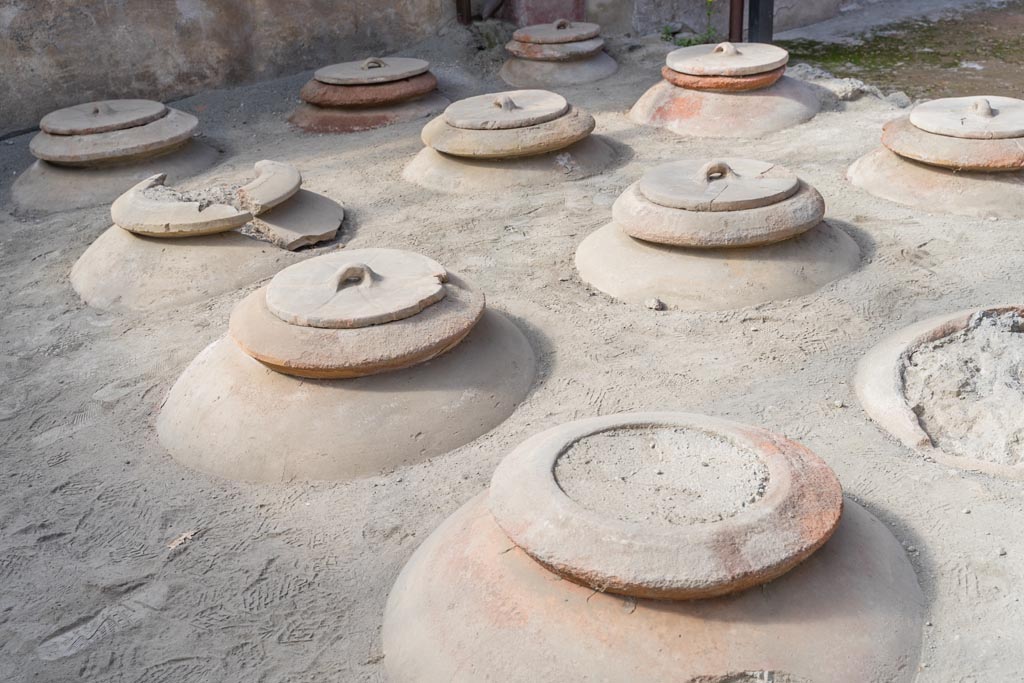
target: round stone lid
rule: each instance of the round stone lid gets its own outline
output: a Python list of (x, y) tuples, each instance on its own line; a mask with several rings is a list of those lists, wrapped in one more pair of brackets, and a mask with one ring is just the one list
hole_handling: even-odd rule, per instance
[(440, 264), (420, 254), (396, 249), (362, 249), (325, 255), (287, 267), (272, 279), (267, 289), (266, 307), (280, 319), (293, 325), (333, 329), (365, 327), (408, 318), (444, 298), (447, 272)]
[(516, 90), (476, 96), (457, 101), (448, 106), (444, 115), (447, 123), (456, 128), (472, 130), (489, 130), (522, 128), (552, 121), (566, 114), (570, 107), (565, 98), (558, 94), (543, 90)]
[(513, 39), (520, 42), (540, 44), (552, 44), (567, 43), (585, 40), (598, 36), (600, 32), (600, 26), (594, 23), (580, 22), (573, 22), (563, 18), (551, 23), (534, 25), (520, 28), (513, 33)]
[(1024, 137), (1024, 100), (1007, 97), (988, 96), (974, 97), (943, 98), (919, 104), (911, 111), (910, 122), (919, 129), (935, 134), (968, 139), (999, 139)]
[(124, 99), (89, 102), (54, 111), (44, 116), (39, 123), (42, 131), (55, 135), (85, 135), (126, 129), (143, 125), (165, 116), (168, 110), (164, 104), (156, 101), (137, 99)]
[(789, 57), (788, 51), (774, 45), (758, 43), (734, 43), (724, 42), (715, 46), (709, 45), (701, 45), (681, 48), (667, 54), (666, 65), (677, 72), (700, 76), (738, 76), (762, 73), (776, 69), (787, 64)]
[(390, 82), (409, 78), (427, 72), (430, 64), (422, 59), (391, 57), (384, 59), (371, 57), (361, 61), (352, 61), (327, 66), (314, 71), (314, 79), (323, 83), (338, 85), (360, 85)]
[[(343, 298), (342, 313), (331, 309), (336, 299), (314, 285), (308, 298), (300, 281), (297, 311), (285, 311), (306, 322), (327, 323), (334, 327), (322, 327), (286, 320), (270, 308), (271, 288), (277, 290), (274, 299), (292, 305), (289, 292), (281, 296), (279, 274), (266, 286), (252, 293), (236, 306), (230, 318), (229, 333), (236, 344), (248, 355), (277, 372), (302, 377), (328, 379), (346, 379), (399, 370), (423, 363), (457, 346), (473, 329), (485, 309), (484, 295), (454, 273), (448, 272), (428, 259), (403, 251), (384, 249), (366, 249), (315, 257), (305, 263), (324, 262), (332, 266), (324, 269), (328, 278), (350, 283)], [(362, 270), (349, 280), (350, 266), (369, 266), (397, 278), (410, 277), (411, 287), (393, 286), (387, 291), (395, 296), (373, 294), (374, 282), (367, 286), (370, 293), (364, 298)], [(443, 272), (443, 294), (428, 293), (440, 279)], [(326, 298), (326, 306), (318, 306), (318, 293)], [(341, 327), (346, 321), (356, 326)], [(406, 261), (411, 266), (397, 268)]]
[(843, 497), (839, 482), (827, 465), (805, 447), (769, 431), (701, 415), (681, 413), (632, 413), (580, 420), (539, 433), (516, 448), (498, 465), (489, 488), (489, 507), (498, 524), (515, 544), (551, 571), (596, 590), (654, 599), (693, 599), (727, 594), (769, 581), (789, 571), (828, 540), (840, 520)]
[(800, 182), (797, 176), (785, 168), (771, 163), (748, 159), (729, 158), (709, 161), (695, 160), (684, 160), (658, 165), (648, 170), (639, 182), (640, 192), (651, 202), (665, 207), (695, 211), (732, 211), (762, 207), (777, 203), (795, 194), (799, 188)]

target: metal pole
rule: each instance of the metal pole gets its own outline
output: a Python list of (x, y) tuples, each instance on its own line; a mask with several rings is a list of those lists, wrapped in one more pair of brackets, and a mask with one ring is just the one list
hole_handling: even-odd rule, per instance
[(472, 21), (471, 0), (455, 0), (457, 17), (458, 22), (465, 25), (469, 25)]
[(771, 43), (773, 39), (774, 0), (750, 0), (749, 9), (749, 17), (748, 38), (749, 42)]
[(744, 0), (730, 0), (729, 21), (729, 30), (728, 34), (730, 42), (743, 42)]

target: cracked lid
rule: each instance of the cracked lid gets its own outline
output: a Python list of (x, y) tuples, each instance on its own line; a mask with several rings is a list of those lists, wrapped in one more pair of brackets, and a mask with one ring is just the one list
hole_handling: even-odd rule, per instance
[(944, 98), (922, 103), (914, 107), (910, 115), (910, 122), (916, 127), (929, 133), (967, 139), (1000, 139), (1024, 137), (1024, 100), (1007, 97), (984, 96), (973, 97)]
[(85, 135), (126, 129), (143, 125), (165, 116), (168, 110), (164, 104), (156, 101), (137, 99), (125, 99), (89, 102), (54, 111), (44, 116), (40, 122), (41, 131), (55, 135)]
[(666, 65), (674, 71), (697, 76), (739, 76), (756, 74), (771, 71), (787, 64), (789, 57), (788, 51), (774, 45), (758, 43), (736, 43), (724, 42), (717, 45), (699, 45), (677, 49), (666, 56)]
[(566, 114), (570, 107), (565, 98), (558, 94), (543, 90), (514, 90), (471, 97), (452, 103), (445, 111), (444, 116), (447, 123), (456, 128), (472, 130), (490, 130), (522, 128), (552, 121)]
[(708, 160), (684, 160), (658, 165), (648, 170), (639, 182), (640, 193), (649, 201), (665, 207), (695, 211), (732, 211), (762, 207), (777, 203), (795, 194), (800, 186), (799, 178), (784, 167), (763, 161), (735, 158)]
[(446, 269), (433, 260), (416, 253), (392, 249), (362, 249), (328, 254), (290, 266), (276, 275), (267, 288), (266, 307), (280, 319), (293, 325), (322, 328), (359, 328), (409, 318), (445, 297)]
[(421, 59), (393, 57), (385, 58), (370, 57), (364, 60), (347, 62), (327, 66), (314, 71), (314, 79), (323, 83), (335, 85), (363, 85), (396, 81), (419, 75), (428, 71), (429, 63)]
[(600, 35), (600, 26), (594, 23), (580, 22), (575, 22), (565, 19), (560, 19), (548, 24), (541, 24), (523, 27), (515, 31), (513, 35), (513, 40), (526, 43), (543, 44), (558, 44), (574, 42), (590, 39)]

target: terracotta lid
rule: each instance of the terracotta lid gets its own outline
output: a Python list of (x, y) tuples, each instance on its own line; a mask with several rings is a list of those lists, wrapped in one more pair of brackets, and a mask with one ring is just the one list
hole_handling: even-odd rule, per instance
[(390, 57), (385, 59), (372, 57), (364, 60), (347, 62), (326, 66), (314, 72), (314, 78), (320, 82), (336, 85), (362, 85), (395, 81), (412, 77), (426, 72), (429, 68), (429, 62), (413, 58)]
[(929, 133), (967, 139), (1000, 139), (1024, 137), (1024, 100), (1006, 97), (989, 96), (977, 97), (942, 98), (917, 105), (911, 112), (910, 120), (913, 125)]
[(595, 38), (571, 43), (553, 44), (526, 43), (514, 40), (508, 42), (505, 47), (508, 52), (516, 57), (529, 60), (558, 62), (579, 60), (596, 54), (604, 50), (604, 40), (600, 38)]
[(564, 19), (559, 19), (552, 23), (534, 25), (520, 28), (513, 33), (513, 40), (526, 43), (545, 44), (557, 44), (574, 42), (590, 39), (600, 35), (600, 26), (594, 23), (580, 22), (574, 22)]
[(743, 76), (695, 76), (675, 71), (667, 66), (663, 66), (661, 72), (664, 79), (673, 85), (690, 90), (728, 92), (743, 92), (768, 88), (780, 80), (786, 70), (785, 66), (766, 72)]
[(111, 217), (115, 225), (133, 233), (155, 237), (191, 237), (229, 231), (243, 226), (253, 218), (252, 214), (229, 204), (208, 200), (202, 202), (164, 186), (166, 174), (157, 174), (142, 181), (120, 196), (111, 206)]
[(300, 188), (293, 196), (280, 204), (254, 217), (247, 229), (278, 246), (291, 251), (332, 239), (337, 235), (345, 215), (344, 206), (326, 196)]
[(555, 93), (543, 90), (517, 90), (470, 97), (453, 103), (444, 111), (445, 122), (456, 128), (471, 130), (490, 130), (523, 128), (555, 120), (568, 112), (569, 105), (565, 98)]
[(43, 131), (35, 135), (30, 143), (30, 151), (37, 158), (57, 164), (82, 166), (155, 156), (182, 145), (190, 139), (198, 125), (198, 120), (195, 116), (176, 109), (168, 109), (167, 114), (146, 124), (118, 130), (80, 135), (53, 135)]
[(430, 71), (413, 77), (392, 82), (363, 85), (333, 85), (324, 83), (314, 78), (307, 82), (300, 91), (300, 98), (307, 103), (326, 108), (343, 107), (373, 107), (391, 105), (422, 96), (434, 91), (437, 86), (437, 78)]
[(430, 259), (410, 252), (387, 249), (369, 249), (335, 252), (288, 267), (272, 279), (270, 285), (251, 294), (238, 305), (231, 316), (230, 335), (247, 354), (279, 372), (303, 377), (335, 379), (365, 376), (404, 368), (426, 361), (454, 347), (469, 333), (484, 311), (484, 296)]
[(389, 322), (410, 317), (444, 298), (447, 273), (440, 264), (420, 254), (394, 249), (365, 249), (348, 252), (343, 251), (293, 265), (278, 273), (267, 288), (266, 301), (269, 310), (284, 321), (294, 325), (325, 328), (357, 328)]
[(496, 521), (513, 542), (549, 570), (596, 590), (654, 599), (695, 599), (727, 594), (766, 582), (787, 572), (825, 543), (838, 525), (844, 498), (837, 477), (821, 459), (799, 444), (769, 431), (701, 415), (681, 413), (633, 413), (581, 420), (550, 429), (525, 441), (504, 459), (492, 477), (488, 504)]
[(737, 158), (706, 160), (685, 160), (658, 165), (648, 170), (639, 182), (639, 189), (648, 200), (665, 207), (695, 211), (731, 211), (756, 208), (777, 203), (795, 194), (800, 184), (798, 177), (787, 169), (768, 162)]
[(563, 149), (586, 137), (595, 129), (595, 120), (591, 115), (571, 106), (565, 115), (551, 121), (521, 128), (498, 130), (474, 130), (457, 128), (447, 123), (443, 115), (432, 120), (423, 128), (421, 136), (425, 145), (448, 155), (481, 159), (506, 159), (527, 157)]
[(914, 125), (908, 115), (886, 122), (883, 127), (882, 144), (897, 155), (929, 165), (960, 171), (977, 171), (985, 173), (1000, 172), (1016, 172), (1024, 170), (1024, 145), (1016, 138), (971, 139), (930, 133)]
[(40, 123), (41, 130), (54, 135), (85, 135), (125, 129), (146, 124), (166, 115), (168, 110), (164, 104), (155, 101), (136, 99), (122, 99), (91, 102), (77, 105), (52, 112), (43, 117)]
[(255, 215), (259, 215), (283, 203), (292, 197), (299, 191), (302, 181), (301, 172), (294, 166), (287, 163), (269, 160), (262, 160), (255, 163), (254, 168), (257, 174), (255, 179), (237, 189), (237, 199), (241, 207)]
[(787, 64), (790, 54), (784, 49), (770, 44), (754, 43), (734, 43), (724, 42), (715, 46), (703, 45), (681, 48), (669, 53), (665, 61), (669, 68), (682, 73), (701, 76), (738, 76), (762, 73), (776, 69)]
[[(818, 226), (825, 216), (825, 203), (819, 192), (805, 183), (801, 183), (793, 195), (779, 202), (753, 208), (725, 211), (694, 211), (663, 206), (648, 199), (641, 191), (639, 181), (628, 186), (612, 205), (613, 224), (626, 235), (647, 242), (690, 248), (707, 249), (762, 246), (796, 237)], [(616, 277), (624, 277), (620, 272)]]

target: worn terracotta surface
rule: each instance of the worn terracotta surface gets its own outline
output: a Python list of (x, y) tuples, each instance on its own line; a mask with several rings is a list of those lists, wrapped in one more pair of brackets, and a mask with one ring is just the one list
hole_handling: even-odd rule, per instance
[(603, 50), (604, 42), (602, 38), (596, 37), (590, 39), (567, 43), (553, 44), (528, 43), (515, 40), (509, 41), (505, 46), (506, 50), (513, 56), (528, 60), (562, 62), (560, 61), (570, 61), (591, 56)]
[(54, 135), (44, 132), (38, 133), (30, 142), (30, 152), (39, 159), (57, 164), (71, 166), (86, 166), (125, 162), (165, 153), (181, 146), (190, 140), (198, 125), (198, 120), (195, 116), (176, 109), (169, 109), (166, 115), (143, 125), (100, 133), (80, 135)]
[(251, 220), (253, 214), (225, 204), (211, 204), (203, 207), (198, 201), (175, 201), (168, 199), (156, 199), (147, 195), (146, 191), (164, 185), (166, 175), (160, 174), (148, 178), (130, 189), (111, 204), (111, 218), (116, 226), (133, 233), (155, 237), (176, 238), (180, 237), (213, 234), (239, 228)]
[(229, 479), (280, 483), (307, 480), (345, 480), (391, 470), (447, 453), (485, 434), (511, 415), (527, 395), (535, 375), (534, 351), (520, 330), (500, 313), (487, 310), (469, 335), (450, 352), (405, 370), (346, 380), (313, 380), (277, 373), (244, 353), (230, 338), (222, 338), (201, 352), (184, 371), (169, 392), (156, 423), (160, 443), (180, 464)]
[(303, 86), (300, 92), (301, 99), (310, 104), (322, 107), (342, 107), (377, 106), (400, 102), (422, 96), (434, 91), (437, 86), (437, 79), (432, 73), (428, 72), (413, 77), (379, 84), (355, 85), (333, 85), (312, 79)]
[(1018, 306), (969, 309), (931, 318), (912, 324), (881, 340), (858, 362), (854, 385), (858, 399), (868, 416), (908, 448), (914, 449), (948, 466), (983, 472), (1013, 479), (1024, 479), (1024, 466), (1004, 464), (950, 454), (934, 446), (907, 401), (904, 391), (903, 371), (909, 357), (917, 348), (965, 329), (973, 315), (982, 310), (1001, 312), (1015, 311), (1024, 315), (1024, 307)]
[(145, 124), (165, 116), (169, 110), (164, 104), (150, 100), (139, 100), (105, 100), (85, 103), (51, 112), (41, 119), (39, 126), (42, 131), (55, 135), (85, 135), (125, 129)]
[(259, 215), (275, 207), (292, 198), (300, 189), (302, 181), (301, 173), (295, 166), (282, 162), (262, 159), (254, 164), (256, 178), (237, 189), (237, 199), (241, 206), (254, 215)]
[(499, 72), (500, 78), (511, 86), (521, 88), (556, 88), (566, 86), (574, 86), (598, 81), (613, 75), (618, 69), (618, 64), (607, 52), (600, 51), (592, 56), (563, 62), (541, 61), (512, 57), (505, 62)]
[(563, 96), (550, 91), (539, 89), (526, 89), (485, 94), (471, 97), (456, 101), (447, 108), (444, 114), (445, 121), (452, 127), (469, 130), (503, 130), (524, 128), (550, 122), (563, 116), (569, 111), (569, 104)]
[(729, 92), (700, 91), (678, 87), (666, 81), (661, 81), (646, 92), (630, 110), (630, 119), (636, 123), (661, 127), (682, 136), (722, 138), (756, 137), (794, 126), (809, 120), (817, 114), (821, 106), (819, 98), (809, 86), (800, 81), (785, 76), (769, 87), (751, 91)]
[(968, 139), (1003, 139), (1024, 137), (1024, 100), (1008, 97), (988, 95), (980, 96), (943, 98), (917, 104), (911, 111), (909, 117), (913, 125), (929, 133)]
[(675, 86), (695, 90), (730, 92), (756, 90), (769, 87), (778, 81), (782, 77), (786, 69), (785, 65), (774, 70), (758, 74), (743, 76), (696, 76), (675, 71), (667, 66), (663, 66), (661, 72), (664, 79)]
[[(696, 414), (651, 412), (621, 414), (566, 423), (529, 438), (505, 457), (492, 477), (487, 504), (497, 523), (514, 543), (548, 569), (575, 582), (601, 591), (637, 597), (670, 600), (690, 600), (734, 593), (777, 578), (799, 564), (829, 539), (838, 524), (843, 504), (842, 490), (834, 473), (817, 456), (799, 444), (762, 429)], [(685, 429), (714, 434), (753, 454), (768, 470), (764, 495), (735, 515), (719, 521), (676, 525), (669, 529), (632, 522), (584, 508), (561, 489), (552, 472), (561, 454), (578, 440), (604, 432), (645, 428)]]
[(339, 250), (289, 267), (274, 276), (266, 290), (266, 306), (273, 314), (288, 324), (321, 328), (357, 328), (383, 324), (411, 317), (446, 297), (447, 271), (433, 259), (411, 251), (383, 248)]
[(1000, 172), (1024, 170), (1024, 139), (1011, 138), (1001, 139), (967, 139), (929, 133), (913, 125), (908, 117), (904, 116), (888, 122), (883, 127), (882, 144), (900, 156), (934, 166), (965, 171)]
[(850, 181), (873, 195), (927, 212), (993, 218), (1024, 218), (1024, 172), (997, 172), (958, 171), (921, 163), (898, 155), (884, 146), (877, 148), (859, 159), (848, 169), (847, 176)]
[(487, 509), (485, 493), (473, 498), (438, 527), (413, 554), (392, 588), (384, 614), (383, 639), (384, 661), (390, 680), (399, 683), (435, 681), (472, 682), (485, 680), (530, 683), (540, 680), (673, 681), (730, 681), (725, 675), (736, 671), (771, 672), (775, 680), (809, 680), (836, 683), (908, 683), (915, 678), (922, 634), (924, 598), (904, 549), (887, 528), (859, 505), (848, 500), (833, 538), (798, 567), (770, 584), (726, 597), (692, 601), (650, 600), (604, 593), (564, 580), (542, 567), (508, 538)]
[(164, 153), (120, 164), (86, 167), (57, 165), (37, 160), (18, 176), (12, 187), (11, 195), (15, 207), (31, 211), (47, 213), (109, 204), (137, 182), (156, 174), (166, 174), (168, 183), (173, 184), (197, 174), (217, 163), (221, 157), (219, 151), (201, 141), (194, 139)]
[(727, 212), (758, 208), (776, 204), (795, 194), (800, 187), (800, 180), (793, 172), (781, 165), (754, 159), (729, 156), (682, 159), (654, 165), (645, 171), (638, 182), (639, 191), (647, 199), (664, 207), (704, 212)]
[(825, 216), (825, 202), (818, 191), (802, 182), (797, 192), (787, 199), (766, 206), (740, 210), (707, 212), (672, 208), (655, 204), (644, 197), (637, 182), (631, 185), (617, 198), (612, 208), (613, 219), (623, 232), (635, 238), (661, 244), (703, 249), (708, 248), (748, 247), (771, 244), (797, 236), (817, 226)]
[(476, 324), (484, 310), (484, 294), (474, 290), (455, 274), (449, 274), (445, 298), (414, 316), (380, 325), (347, 329), (318, 328), (289, 324), (271, 312), (266, 305), (266, 288), (261, 288), (241, 301), (231, 315), (229, 330), (231, 338), (248, 354), (276, 371), (295, 376), (318, 378), (352, 378), (397, 370), (424, 362), (456, 346)]
[(444, 116), (437, 117), (425, 125), (420, 135), (425, 145), (437, 151), (456, 156), (480, 159), (499, 159), (531, 156), (562, 149), (588, 136), (594, 129), (596, 124), (593, 116), (571, 105), (567, 113), (550, 121), (525, 127), (497, 130), (473, 130), (454, 127), (447, 122)]
[(599, 24), (580, 21), (574, 21), (564, 18), (559, 18), (551, 22), (532, 25), (517, 29), (513, 34), (513, 39), (523, 43), (546, 44), (561, 44), (582, 41), (594, 38), (600, 34), (600, 28)]
[[(116, 199), (111, 206), (111, 217), (115, 225), (139, 235), (175, 238), (211, 234), (237, 229), (255, 220), (259, 230), (278, 243), (276, 232), (299, 232), (307, 237), (299, 243), (306, 245), (333, 237), (344, 215), (341, 206), (323, 196), (301, 191), (301, 175), (296, 167), (280, 162), (264, 160), (255, 163), (256, 178), (237, 189), (229, 203), (203, 203), (185, 198), (153, 197), (153, 191), (165, 185), (166, 174), (158, 174), (144, 180)], [(284, 248), (295, 248), (284, 243)]]
[(407, 181), (438, 192), (450, 194), (485, 193), (506, 193), (512, 188), (549, 187), (593, 176), (612, 166), (618, 160), (615, 150), (599, 136), (590, 135), (566, 147), (550, 152), (530, 156), (500, 159), (473, 158), (448, 155), (425, 146), (404, 168), (401, 176)]
[(333, 239), (339, 230), (345, 215), (345, 209), (343, 205), (327, 196), (300, 188), (293, 196), (286, 201), (256, 216), (249, 225), (257, 233), (261, 235), (274, 245), (283, 249), (293, 250)]
[(298, 106), (289, 117), (289, 122), (298, 127), (309, 132), (320, 133), (342, 133), (363, 131), (416, 120), (437, 114), (445, 109), (450, 103), (447, 98), (435, 92), (425, 96), (388, 105), (344, 108), (340, 107), (321, 107), (305, 103)]
[(422, 59), (398, 57), (374, 57), (359, 60), (344, 62), (323, 67), (314, 71), (314, 78), (327, 84), (338, 85), (363, 85), (381, 83), (407, 79), (426, 72), (429, 68), (429, 63)]
[(861, 262), (860, 248), (843, 230), (823, 222), (801, 235), (765, 246), (706, 249), (674, 247), (630, 238), (615, 222), (599, 228), (580, 243), (575, 256), (576, 269), (584, 281), (613, 298), (635, 304), (644, 304), (655, 297), (668, 307), (694, 311), (728, 310), (807, 295), (856, 270)]
[(677, 72), (700, 76), (742, 76), (762, 73), (784, 67), (788, 61), (789, 55), (785, 49), (771, 44), (722, 42), (716, 45), (705, 44), (679, 48), (669, 53), (666, 58), (667, 66)]
[(188, 237), (171, 240), (136, 235), (113, 225), (100, 235), (75, 262), (70, 274), (70, 283), (83, 301), (90, 306), (101, 310), (145, 312), (157, 311), (207, 299), (243, 288), (270, 276), (286, 266), (316, 253), (292, 253), (233, 231), (204, 236)]

